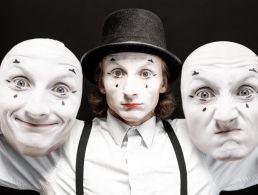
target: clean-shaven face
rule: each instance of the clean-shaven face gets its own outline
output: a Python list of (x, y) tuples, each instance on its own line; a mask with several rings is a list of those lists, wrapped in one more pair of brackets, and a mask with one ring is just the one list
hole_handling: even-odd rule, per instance
[(258, 144), (258, 65), (258, 58), (251, 50), (239, 44), (230, 42), (214, 42), (203, 46), (194, 51), (186, 60), (183, 66), (181, 85), (182, 98), (184, 111), (190, 135), (193, 141), (198, 147), (202, 151), (209, 154), (215, 158), (223, 160), (231, 160), (243, 158), (251, 152)]
[(166, 90), (163, 80), (162, 71), (162, 67), (164, 64), (160, 58), (151, 54), (128, 52), (123, 52), (106, 56), (102, 61), (103, 76), (102, 80), (104, 85), (100, 87), (100, 91), (105, 94), (108, 106), (111, 113), (112, 114), (129, 125), (139, 125), (141, 124), (153, 116), (155, 108), (158, 102), (160, 93), (164, 93)]
[(73, 127), (80, 104), (82, 89), (82, 74), (80, 64), (74, 55), (61, 43), (53, 40), (45, 39), (33, 39), (21, 43), (15, 46), (6, 56), (1, 64), (0, 73), (0, 117), (1, 131), (10, 144), (19, 152), (23, 154), (35, 156), (43, 155), (55, 149), (64, 143)]

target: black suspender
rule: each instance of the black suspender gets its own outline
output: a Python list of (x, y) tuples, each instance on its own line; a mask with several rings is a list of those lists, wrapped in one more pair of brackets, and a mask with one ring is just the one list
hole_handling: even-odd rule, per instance
[[(85, 125), (80, 138), (78, 146), (76, 161), (76, 172), (75, 170), (76, 178), (76, 195), (84, 195), (83, 192), (83, 181), (84, 165), (84, 161), (86, 149), (91, 129), (92, 125), (92, 121), (85, 123)], [(180, 173), (181, 183), (181, 187), (180, 189), (181, 195), (187, 195), (187, 175), (186, 166), (184, 158), (182, 149), (173, 129), (170, 124), (166, 121), (162, 120), (164, 128), (168, 134), (169, 137), (174, 149), (177, 159), (179, 167)]]
[(89, 137), (91, 130), (92, 125), (92, 121), (85, 123), (81, 136), (79, 142), (77, 151), (76, 164), (76, 168), (75, 172), (76, 176), (76, 195), (83, 195), (83, 181), (84, 165), (84, 161), (86, 149)]
[(187, 173), (186, 166), (182, 149), (178, 140), (173, 129), (169, 123), (168, 121), (162, 120), (165, 131), (167, 132), (171, 142), (174, 148), (175, 153), (177, 158), (177, 160), (179, 167), (180, 172), (181, 186), (181, 190), (180, 188), (181, 195), (187, 195)]

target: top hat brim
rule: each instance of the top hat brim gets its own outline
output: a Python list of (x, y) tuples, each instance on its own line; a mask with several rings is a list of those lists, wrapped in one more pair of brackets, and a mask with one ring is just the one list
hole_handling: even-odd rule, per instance
[(112, 43), (100, 46), (92, 49), (85, 53), (82, 57), (81, 62), (84, 76), (91, 82), (95, 84), (97, 84), (97, 83), (94, 77), (95, 73), (95, 70), (98, 65), (99, 62), (106, 56), (113, 53), (126, 52), (137, 52), (146, 53), (158, 56), (159, 57), (165, 62), (168, 68), (170, 75), (170, 81), (172, 81), (176, 79), (180, 74), (182, 66), (181, 62), (177, 56), (162, 48), (157, 46), (141, 42), (137, 42), (129, 41), (130, 42), (126, 42)]

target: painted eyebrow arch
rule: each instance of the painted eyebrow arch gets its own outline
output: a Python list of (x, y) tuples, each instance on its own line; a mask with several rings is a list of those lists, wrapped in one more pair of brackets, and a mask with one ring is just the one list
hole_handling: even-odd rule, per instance
[[(20, 64), (14, 64), (12, 65), (16, 67), (15, 68), (21, 71), (26, 75), (27, 75), (27, 77), (33, 78), (29, 71)], [(68, 71), (63, 73), (66, 73), (60, 76), (55, 77), (55, 79), (70, 78), (68, 77), (73, 78), (77, 77), (78, 76), (70, 71)]]
[[(215, 84), (209, 80), (205, 78), (200, 75), (195, 75), (197, 76), (193, 77), (192, 78), (193, 81), (197, 80), (197, 81), (199, 80), (208, 84), (209, 85), (217, 86)], [(240, 83), (248, 80), (252, 78), (256, 79), (257, 81), (258, 79), (256, 75), (249, 75), (248, 77), (242, 78), (242, 79), (237, 81), (237, 82), (241, 82)]]

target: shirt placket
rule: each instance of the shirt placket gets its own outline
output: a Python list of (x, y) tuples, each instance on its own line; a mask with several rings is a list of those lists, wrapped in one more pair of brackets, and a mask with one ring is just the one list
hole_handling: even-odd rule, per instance
[(140, 194), (140, 191), (139, 191), (141, 187), (140, 176), (141, 166), (140, 168), (141, 159), (139, 159), (139, 154), (140, 154), (142, 138), (137, 129), (133, 128), (131, 129), (129, 129), (126, 136), (127, 136), (127, 142), (125, 159), (128, 167), (128, 173), (129, 181), (131, 192), (132, 195), (136, 195)]

